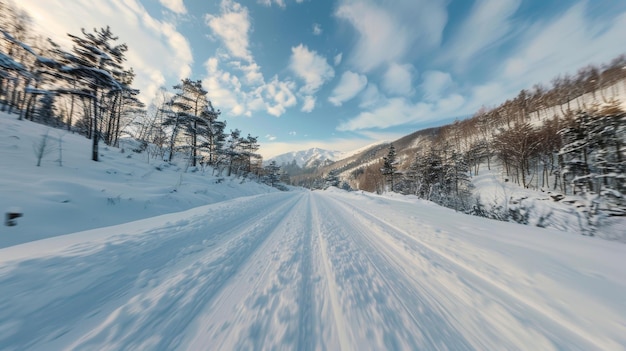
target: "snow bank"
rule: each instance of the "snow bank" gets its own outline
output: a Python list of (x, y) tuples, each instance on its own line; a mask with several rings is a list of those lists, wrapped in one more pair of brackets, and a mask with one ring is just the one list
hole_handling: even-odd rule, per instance
[[(0, 248), (58, 235), (122, 223), (167, 213), (175, 212), (238, 197), (277, 191), (272, 188), (253, 182), (240, 179), (213, 176), (211, 170), (193, 172), (189, 168), (186, 173), (184, 165), (178, 166), (147, 159), (146, 155), (133, 152), (123, 144), (121, 149), (100, 145), (101, 161), (96, 163), (90, 160), (91, 141), (80, 135), (23, 120), (17, 120), (17, 116), (0, 112), (0, 210), (3, 217), (12, 209), (19, 208), (23, 216), (15, 220), (16, 226), (0, 225)], [(33, 148), (48, 133), (46, 151), (40, 167), (36, 167), (37, 160)]]

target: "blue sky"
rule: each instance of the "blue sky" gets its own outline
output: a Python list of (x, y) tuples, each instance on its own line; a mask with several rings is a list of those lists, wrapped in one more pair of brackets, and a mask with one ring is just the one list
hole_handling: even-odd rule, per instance
[(571, 73), (590, 63), (601, 64), (626, 51), (623, 44), (626, 31), (626, 1), (617, 0), (240, 0), (21, 0), (17, 3), (32, 14), (36, 28), (63, 44), (68, 44), (65, 33), (80, 33), (80, 29), (109, 26), (129, 46), (128, 63), (138, 74), (134, 85), (142, 91), (142, 99), (149, 102), (162, 86), (169, 89), (182, 78), (201, 79), (228, 126), (259, 137), (264, 157), (315, 147), (345, 151), (383, 140), (391, 140), (418, 130), (469, 116), (482, 106), (494, 106), (537, 83), (547, 83), (558, 74)]

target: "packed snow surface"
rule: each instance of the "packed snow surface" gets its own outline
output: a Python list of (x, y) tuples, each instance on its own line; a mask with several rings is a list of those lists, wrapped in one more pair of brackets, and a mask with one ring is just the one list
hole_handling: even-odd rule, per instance
[(626, 348), (626, 245), (550, 230), (462, 215), (420, 200), (334, 190), (277, 192), (232, 199), (172, 214), (0, 248), (0, 350), (477, 350), (622, 350)]

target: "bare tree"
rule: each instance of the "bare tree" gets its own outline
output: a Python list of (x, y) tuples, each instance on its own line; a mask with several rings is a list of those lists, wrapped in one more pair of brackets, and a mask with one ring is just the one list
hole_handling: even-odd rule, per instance
[(49, 142), (49, 131), (46, 131), (41, 137), (41, 139), (33, 144), (33, 150), (37, 159), (37, 163), (36, 166), (39, 167), (41, 166), (41, 162), (44, 157), (54, 151)]

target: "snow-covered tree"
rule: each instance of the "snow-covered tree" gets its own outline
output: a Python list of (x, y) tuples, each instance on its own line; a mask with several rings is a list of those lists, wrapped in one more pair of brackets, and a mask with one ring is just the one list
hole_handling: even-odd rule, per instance
[(228, 171), (227, 175), (231, 176), (234, 170), (238, 174), (240, 163), (241, 163), (242, 151), (241, 147), (242, 143), (241, 132), (239, 129), (232, 130), (226, 141), (225, 146), (223, 150), (223, 154), (226, 159), (226, 163), (228, 167)]
[(217, 161), (219, 152), (224, 146), (226, 138), (225, 134), (226, 122), (218, 120), (221, 111), (215, 109), (210, 100), (202, 113), (203, 117), (207, 122), (207, 128), (206, 126), (204, 137), (205, 141), (201, 146), (203, 150), (207, 153), (207, 163), (210, 165), (215, 165)]
[[(527, 176), (530, 172), (530, 162), (537, 155), (540, 143), (535, 129), (528, 123), (516, 123), (509, 129), (502, 130), (496, 137), (494, 141), (494, 148), (497, 150), (499, 158), (504, 162), (508, 175), (515, 175), (516, 182), (524, 187), (528, 186), (527, 181)], [(510, 171), (512, 167), (514, 172)]]
[(241, 155), (243, 159), (244, 163), (244, 171), (247, 173), (253, 172), (253, 169), (258, 168), (262, 159), (261, 155), (257, 153), (260, 147), (258, 143), (258, 137), (252, 137), (249, 133), (246, 138), (241, 138)]
[(398, 164), (396, 152), (395, 148), (392, 143), (389, 147), (387, 155), (383, 157), (383, 165), (381, 169), (381, 173), (385, 176), (387, 181), (390, 185), (390, 190), (394, 192), (394, 180), (398, 174), (397, 169)]
[(332, 186), (334, 187), (338, 187), (340, 183), (339, 172), (338, 170), (334, 169), (330, 170), (324, 179), (324, 188), (327, 188)]
[(281, 173), (281, 167), (277, 165), (275, 160), (272, 160), (269, 164), (264, 167), (264, 174), (265, 172), (263, 179), (265, 183), (273, 187), (280, 181)]

